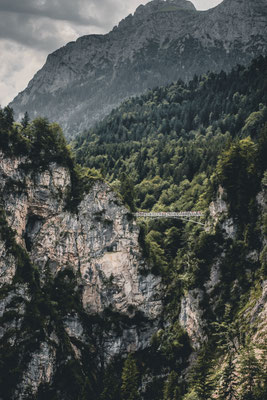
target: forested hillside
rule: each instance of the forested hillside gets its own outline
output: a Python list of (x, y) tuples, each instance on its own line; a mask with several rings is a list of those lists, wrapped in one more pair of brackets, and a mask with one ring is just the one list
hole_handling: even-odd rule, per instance
[[(187, 85), (181, 82), (153, 90), (141, 97), (130, 99), (97, 126), (79, 137), (73, 145), (79, 165), (74, 161), (59, 126), (41, 118), (30, 122), (26, 113), (21, 123), (14, 123), (12, 108), (0, 110), (0, 344), (0, 387), (2, 400), (89, 400), (264, 400), (267, 396), (266, 334), (267, 260), (267, 59), (260, 57), (249, 68), (238, 67), (230, 73), (210, 74), (195, 79)], [(206, 214), (199, 220), (204, 226), (177, 219), (141, 220), (136, 223), (132, 211), (139, 210), (168, 211), (201, 210)], [(113, 188), (117, 195), (102, 180), (99, 170)], [(120, 198), (129, 206), (124, 207)]]
[[(266, 300), (266, 244), (267, 222), (266, 216), (267, 154), (267, 59), (260, 57), (247, 68), (239, 66), (230, 73), (210, 74), (195, 78), (188, 85), (181, 82), (152, 90), (143, 96), (128, 100), (94, 128), (80, 136), (73, 144), (78, 162), (89, 167), (97, 167), (133, 210), (173, 211), (202, 210), (207, 214), (202, 220), (206, 228), (176, 220), (153, 220), (141, 222), (140, 243), (151, 270), (161, 276), (166, 287), (164, 319), (170, 323), (153, 337), (150, 351), (145, 360), (139, 355), (134, 355), (142, 382), (152, 375), (155, 379), (146, 386), (145, 399), (161, 400), (194, 399), (263, 399), (266, 395), (266, 323), (263, 311)], [(183, 328), (189, 333), (191, 346), (196, 350), (191, 368), (185, 373), (184, 367), (190, 351), (183, 335)]]
[[(237, 67), (228, 75), (223, 72), (217, 75), (211, 73), (198, 78), (186, 84), (181, 81), (166, 87), (160, 87), (147, 93), (146, 95), (128, 100), (94, 128), (83, 134), (73, 143), (77, 161), (81, 164), (99, 169), (108, 181), (114, 182), (123, 173), (130, 177), (135, 187), (135, 203), (138, 208), (149, 209), (156, 205), (168, 206), (180, 197), (176, 193), (180, 184), (188, 184), (198, 173), (201, 182), (211, 175), (222, 150), (229, 146), (232, 140), (249, 136), (253, 139), (264, 125), (267, 117), (267, 58), (258, 58), (249, 68)], [(191, 208), (190, 202), (185, 208)]]

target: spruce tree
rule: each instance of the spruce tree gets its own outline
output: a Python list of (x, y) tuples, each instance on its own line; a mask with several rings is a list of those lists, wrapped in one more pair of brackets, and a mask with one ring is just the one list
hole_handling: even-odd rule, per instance
[(122, 400), (139, 400), (140, 398), (138, 391), (139, 383), (139, 373), (138, 371), (136, 362), (132, 355), (129, 355), (124, 364), (123, 370), (122, 373), (122, 377), (121, 396)]
[(117, 375), (116, 367), (112, 364), (105, 370), (105, 373), (103, 379), (103, 388), (100, 396), (100, 400), (119, 400), (120, 398), (120, 380), (118, 376)]
[(261, 387), (261, 379), (262, 371), (259, 363), (255, 355), (255, 351), (252, 345), (247, 345), (243, 350), (241, 356), (239, 370), (239, 375), (240, 377), (239, 384), (241, 388), (241, 400), (260, 400), (259, 394), (261, 390), (260, 385)]
[(131, 178), (132, 177), (127, 176), (126, 173), (123, 172), (120, 177), (120, 183), (121, 181), (120, 189), (122, 197), (125, 202), (129, 207), (132, 212), (135, 211), (135, 203), (134, 198), (135, 200), (134, 184)]
[(28, 112), (26, 111), (21, 121), (21, 123), (24, 130), (29, 124), (30, 120)]
[(194, 389), (197, 395), (199, 400), (209, 400), (214, 387), (213, 381), (211, 377), (211, 361), (206, 351), (202, 351), (199, 356), (194, 366), (191, 376), (191, 385)]
[(228, 357), (227, 363), (224, 368), (222, 372), (221, 379), (221, 385), (219, 389), (219, 400), (237, 400), (238, 398), (237, 387), (238, 385), (237, 380), (237, 376), (235, 372), (235, 366), (233, 362), (233, 355), (230, 353)]
[(262, 346), (261, 347), (260, 368), (261, 366), (261, 391), (262, 399), (267, 399), (267, 338), (265, 338), (265, 340)]
[(163, 400), (179, 400), (182, 398), (181, 393), (181, 391), (178, 385), (178, 374), (174, 371), (172, 371), (169, 375), (167, 381), (165, 382), (164, 389), (164, 396)]

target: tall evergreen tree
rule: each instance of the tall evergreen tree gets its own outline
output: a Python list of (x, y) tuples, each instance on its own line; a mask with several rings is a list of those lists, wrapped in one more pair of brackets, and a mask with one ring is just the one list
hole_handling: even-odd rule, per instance
[(132, 177), (127, 176), (125, 172), (123, 172), (120, 177), (121, 187), (121, 194), (125, 202), (129, 207), (131, 211), (135, 211), (135, 204), (134, 197), (135, 199), (134, 188), (134, 184), (131, 178)]
[(230, 353), (226, 364), (222, 372), (222, 374), (221, 379), (222, 377), (221, 385), (219, 389), (219, 400), (236, 400), (238, 399), (238, 395), (237, 390), (238, 384), (237, 379), (238, 379), (237, 375), (235, 371), (235, 366), (233, 361), (233, 357), (232, 353)]
[(139, 400), (140, 396), (138, 392), (139, 382), (139, 374), (136, 362), (132, 355), (129, 355), (124, 364), (122, 375), (121, 397), (122, 400)]
[(116, 375), (118, 375), (118, 373), (114, 365), (112, 363), (105, 371), (103, 379), (103, 387), (102, 392), (100, 396), (100, 400), (120, 400), (120, 378)]
[(28, 112), (26, 111), (21, 121), (21, 123), (24, 130), (29, 124), (30, 120)]
[(209, 400), (212, 392), (214, 388), (214, 384), (213, 380), (211, 376), (211, 360), (209, 356), (207, 351), (202, 350), (193, 368), (191, 376), (191, 385), (194, 389), (197, 395), (199, 400)]
[(239, 381), (241, 397), (242, 400), (262, 400), (261, 395), (261, 389), (260, 384), (261, 386), (262, 371), (259, 363), (255, 355), (255, 351), (252, 345), (247, 345), (243, 350), (241, 355), (239, 371), (240, 380)]
[(164, 389), (164, 396), (163, 400), (179, 400), (182, 398), (181, 393), (181, 391), (178, 382), (178, 374), (174, 371), (172, 371), (169, 375), (167, 381), (165, 382)]

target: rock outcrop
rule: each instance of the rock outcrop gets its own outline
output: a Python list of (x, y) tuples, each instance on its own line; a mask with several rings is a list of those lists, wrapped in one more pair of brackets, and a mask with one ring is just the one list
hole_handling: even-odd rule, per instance
[(180, 78), (187, 81), (197, 74), (213, 71), (229, 70), (237, 64), (246, 64), (259, 55), (267, 52), (267, 17), (265, 0), (225, 0), (216, 7), (204, 12), (197, 11), (191, 2), (184, 0), (155, 0), (137, 8), (136, 12), (123, 20), (109, 34), (84, 36), (49, 55), (44, 66), (29, 83), (27, 88), (16, 97), (11, 104), (15, 111), (17, 118), (21, 118), (24, 112), (28, 111), (31, 118), (41, 115), (60, 123), (69, 137), (88, 128), (102, 117), (107, 114), (125, 98), (142, 93), (149, 88), (166, 84)]
[(188, 292), (186, 296), (181, 299), (181, 310), (179, 318), (180, 325), (185, 329), (189, 336), (191, 340), (192, 344), (195, 349), (199, 349), (204, 342), (205, 342), (207, 338), (204, 332), (203, 310), (200, 304), (203, 299), (203, 292), (199, 289), (193, 289)]
[[(160, 279), (149, 273), (145, 275), (140, 272), (144, 267), (138, 243), (139, 229), (122, 203), (105, 183), (96, 182), (79, 205), (76, 212), (71, 212), (66, 209), (66, 203), (71, 180), (69, 170), (52, 162), (44, 169), (27, 171), (25, 165), (31, 161), (25, 157), (8, 158), (1, 151), (0, 156), (0, 189), (1, 207), (5, 209), (6, 231), (10, 234), (10, 238), (0, 233), (0, 272), (2, 297), (1, 306), (1, 336), (7, 347), (21, 346), (18, 355), (23, 358), (24, 339), (31, 336), (33, 344), (24, 362), (16, 391), (10, 398), (23, 399), (30, 393), (35, 395), (42, 385), (48, 385), (55, 379), (60, 363), (58, 354), (63, 340), (70, 346), (64, 357), (74, 358), (83, 366), (84, 350), (95, 355), (96, 368), (109, 362), (116, 356), (144, 349), (148, 346), (152, 335), (157, 328), (157, 322), (162, 310)], [(20, 258), (29, 262), (26, 283), (21, 283), (20, 268), (25, 268)], [(47, 301), (48, 312), (44, 307), (37, 312), (39, 296), (48, 296)], [(39, 275), (40, 285), (38, 291), (35, 286), (34, 270)], [(33, 316), (29, 317), (30, 307), (37, 307)], [(36, 323), (31, 318), (38, 320), (40, 316), (40, 327), (36, 330)], [(14, 231), (14, 240), (9, 232)], [(60, 312), (60, 319), (54, 316)]]

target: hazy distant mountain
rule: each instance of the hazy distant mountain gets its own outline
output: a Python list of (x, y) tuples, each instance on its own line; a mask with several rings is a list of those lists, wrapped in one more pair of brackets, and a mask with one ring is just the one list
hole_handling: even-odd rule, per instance
[(147, 89), (179, 79), (188, 80), (197, 74), (213, 71), (228, 70), (236, 64), (246, 64), (253, 58), (261, 54), (267, 54), (267, 0), (225, 0), (218, 6), (207, 11), (197, 11), (191, 2), (184, 0), (154, 0), (146, 5), (138, 7), (135, 13), (122, 20), (111, 32), (105, 35), (92, 35), (84, 36), (49, 55), (45, 64), (29, 83), (27, 88), (16, 97), (11, 104), (18, 117), (27, 110), (31, 118), (40, 115), (59, 122), (69, 137), (87, 128), (106, 114), (124, 99), (130, 96), (142, 93)]

